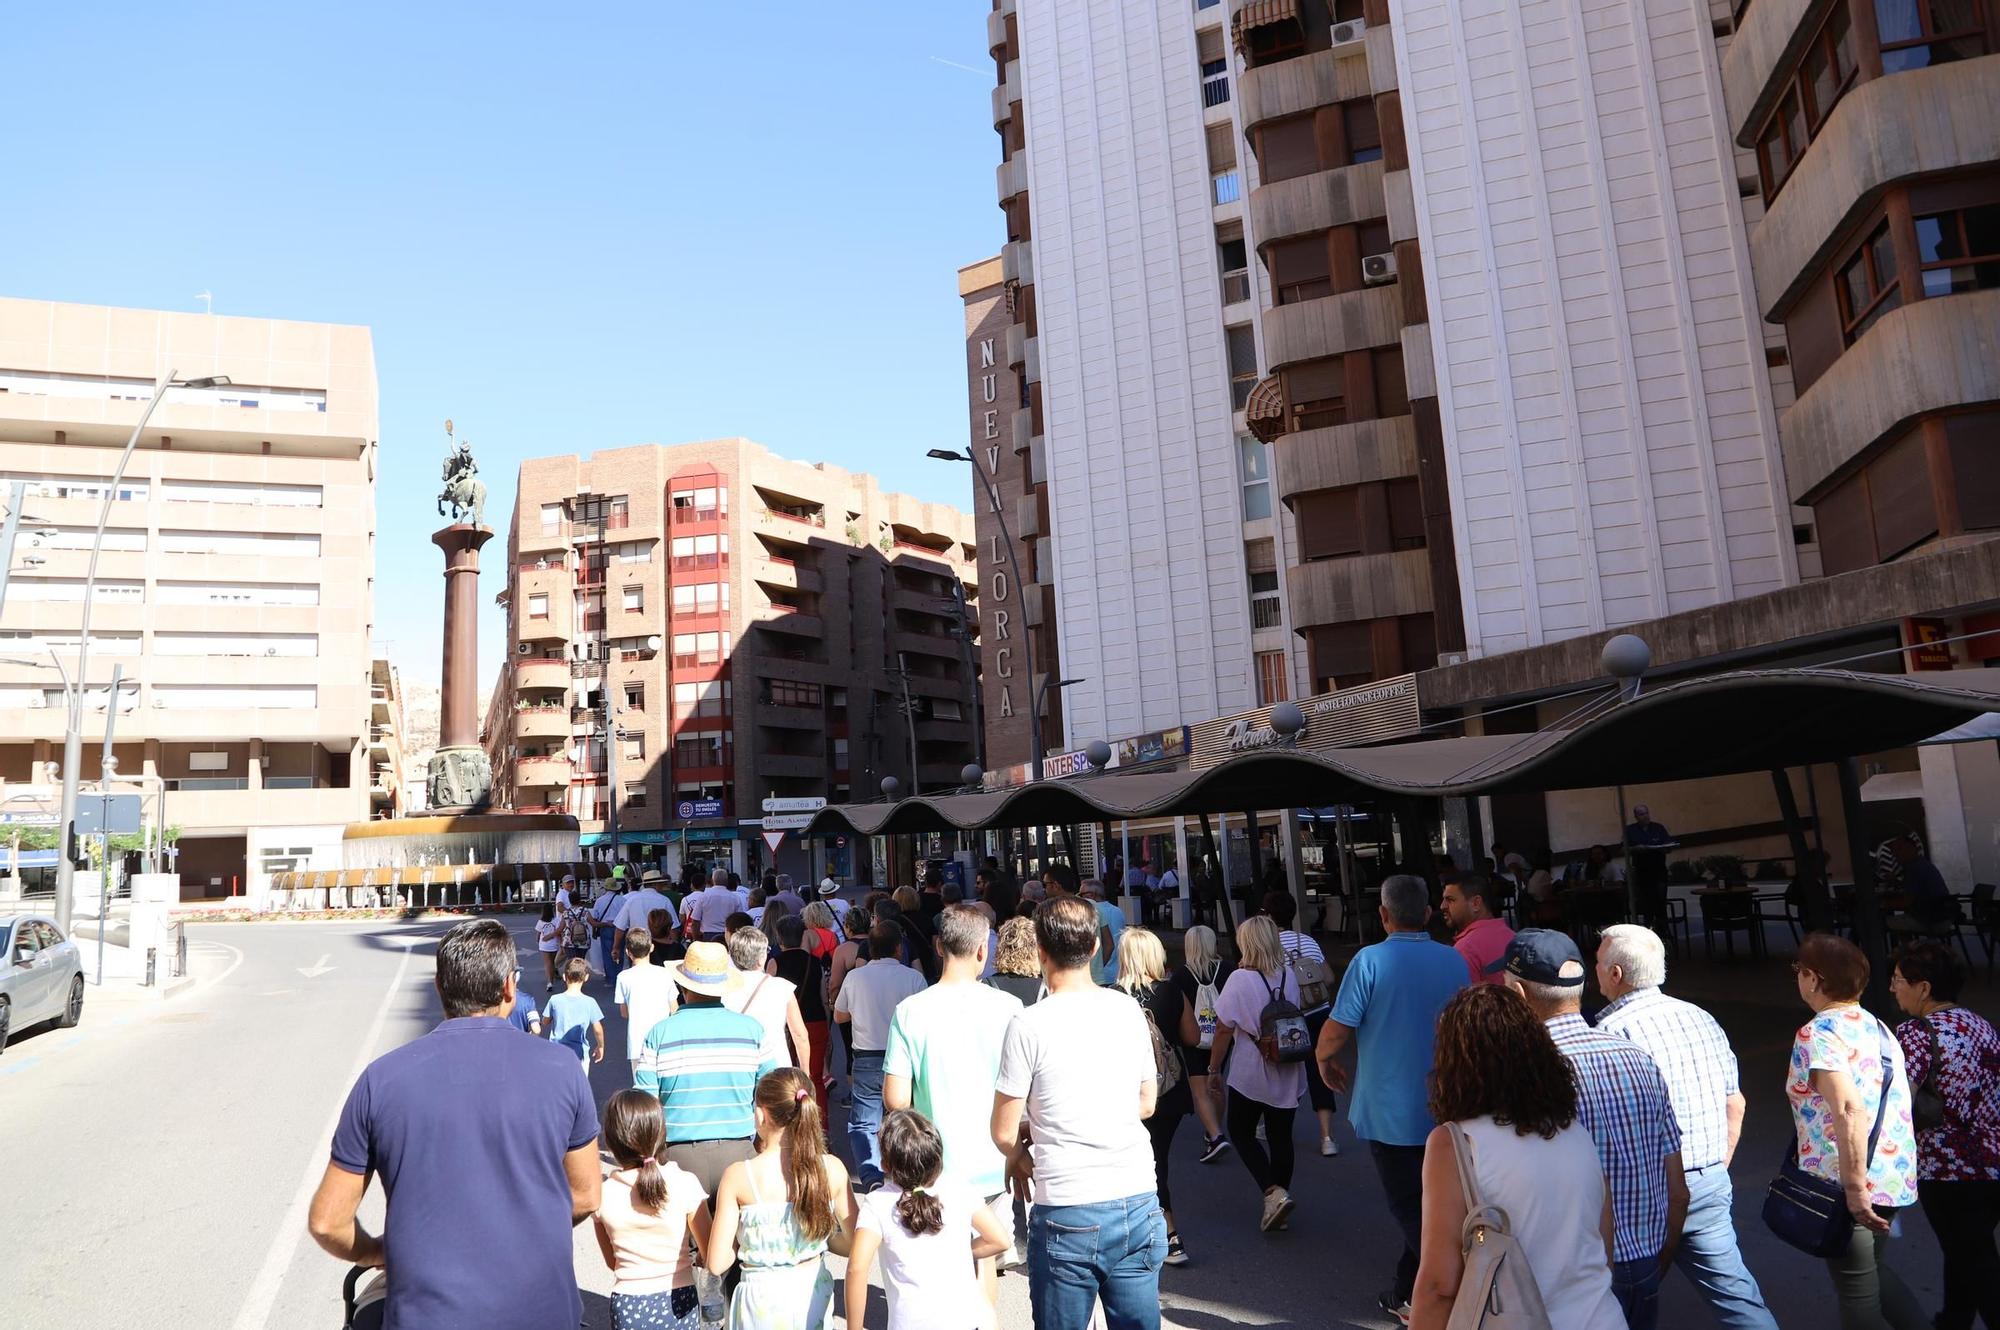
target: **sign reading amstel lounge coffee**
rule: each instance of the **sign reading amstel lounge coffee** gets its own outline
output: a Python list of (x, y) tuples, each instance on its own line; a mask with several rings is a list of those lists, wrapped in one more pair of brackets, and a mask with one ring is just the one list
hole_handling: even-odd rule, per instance
[(1244, 752), (1284, 746), (1315, 750), (1362, 745), (1409, 737), (1420, 729), (1416, 676), (1411, 674), (1301, 700), (1298, 704), (1307, 723), (1293, 743), (1270, 726), (1271, 708), (1267, 707), (1189, 726), (1191, 768), (1208, 767)]

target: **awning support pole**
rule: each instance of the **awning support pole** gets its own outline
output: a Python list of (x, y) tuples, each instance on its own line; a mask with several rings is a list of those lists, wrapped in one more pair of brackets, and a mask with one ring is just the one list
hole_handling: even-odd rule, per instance
[(1854, 939), (1868, 959), (1871, 976), (1865, 996), (1866, 1004), (1874, 1011), (1894, 1017), (1895, 1011), (1888, 996), (1886, 938), (1872, 855), (1866, 842), (1858, 758), (1848, 757), (1836, 763), (1850, 858), (1850, 871), (1854, 881), (1853, 908)]
[[(1800, 820), (1797, 801), (1790, 782), (1788, 770), (1774, 768), (1770, 773), (1781, 817), (1784, 822), (1794, 863), (1794, 877), (1802, 876), (1809, 856), (1807, 841)], [(1810, 782), (1810, 768), (1806, 774)]]

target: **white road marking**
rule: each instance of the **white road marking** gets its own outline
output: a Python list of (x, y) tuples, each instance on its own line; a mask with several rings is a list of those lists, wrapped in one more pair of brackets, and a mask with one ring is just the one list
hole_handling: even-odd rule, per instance
[[(269, 1317), (304, 1234), (311, 1199), (325, 1170), (325, 1147), (338, 1126), (343, 1104), (336, 1104), (322, 1131), (315, 1138), (299, 1186), (287, 1208), (265, 1257), (234, 1322), (235, 1330), (262, 1330), (269, 1325)], [(411, 937), (404, 939), (402, 959), (358, 1051), (356, 1061), (341, 1085), (352, 1085), (375, 1056), (375, 1050), (390, 1011), (400, 993), (415, 943), (425, 939)]]
[(326, 962), (330, 961), (330, 954), (323, 954), (313, 966), (298, 968), (298, 973), (307, 978), (315, 978), (340, 967), (330, 965)]

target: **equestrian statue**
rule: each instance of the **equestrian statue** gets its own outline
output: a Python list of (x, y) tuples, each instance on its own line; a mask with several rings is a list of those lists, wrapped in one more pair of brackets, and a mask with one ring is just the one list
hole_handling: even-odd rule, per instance
[(447, 419), (445, 426), (450, 452), (444, 463), (442, 476), (445, 485), (438, 498), (438, 512), (456, 522), (470, 521), (473, 526), (482, 525), (486, 488), (477, 478), (478, 469), (468, 441), (453, 437), (453, 422)]

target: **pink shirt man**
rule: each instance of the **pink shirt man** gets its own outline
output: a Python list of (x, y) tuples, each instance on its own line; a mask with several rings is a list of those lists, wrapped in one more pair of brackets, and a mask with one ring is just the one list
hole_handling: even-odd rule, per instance
[(1496, 973), (1489, 973), (1488, 968), (1501, 960), (1515, 932), (1503, 919), (1485, 918), (1470, 923), (1456, 935), (1453, 945), (1465, 960), (1473, 983), (1499, 983), (1501, 977)]

